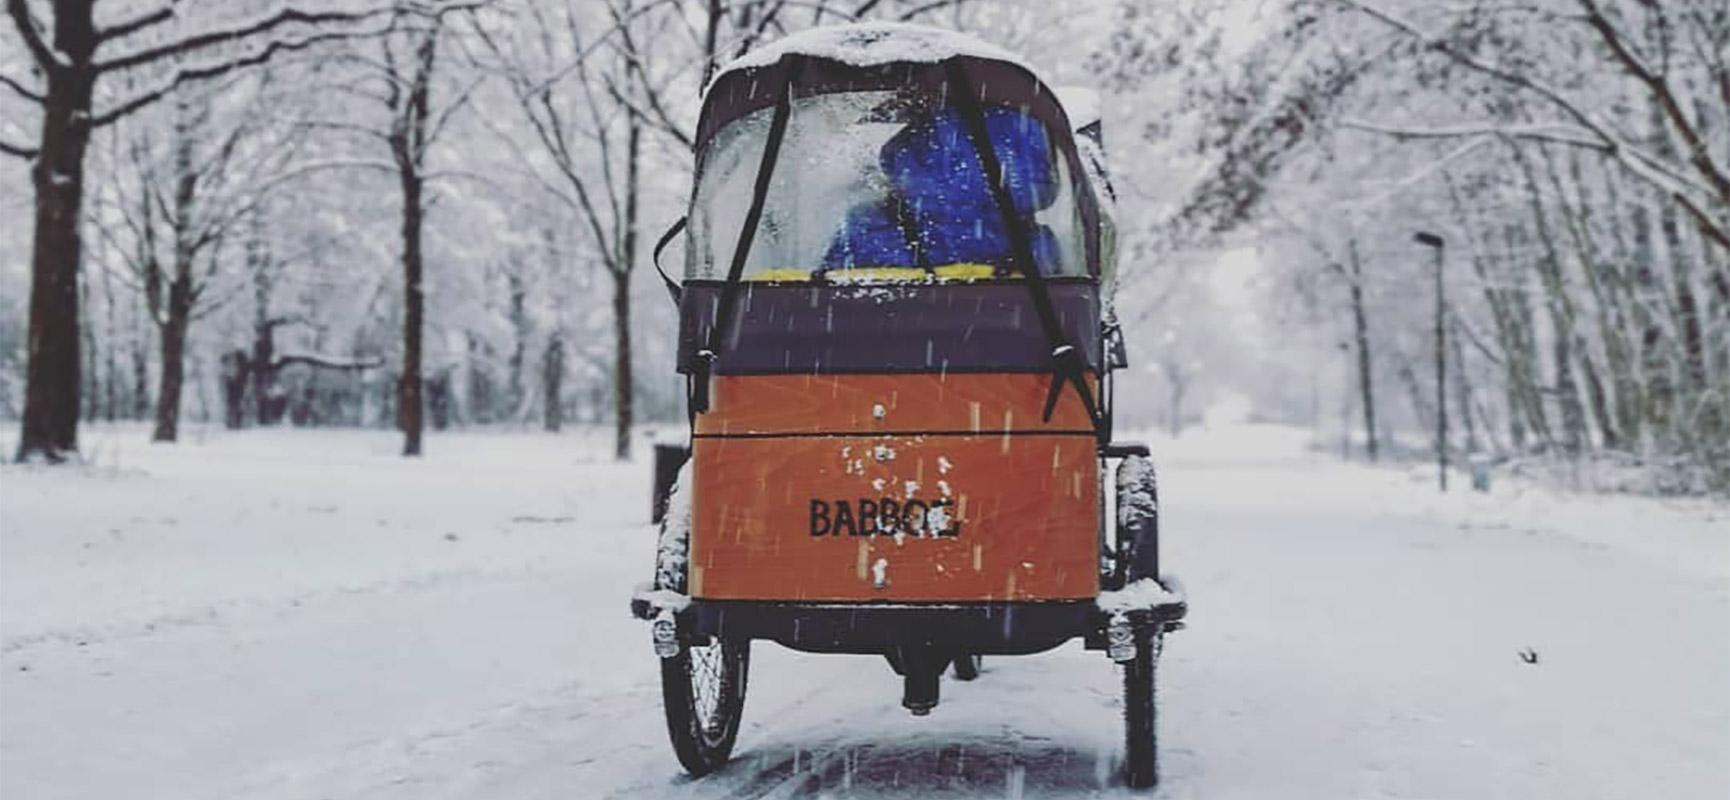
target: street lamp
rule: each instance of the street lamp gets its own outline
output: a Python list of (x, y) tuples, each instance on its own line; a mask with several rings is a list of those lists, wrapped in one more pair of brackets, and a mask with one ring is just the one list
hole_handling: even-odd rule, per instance
[(1436, 449), (1440, 490), (1446, 493), (1448, 460), (1447, 445), (1447, 415), (1445, 397), (1446, 370), (1444, 317), (1445, 313), (1445, 299), (1443, 281), (1443, 270), (1445, 242), (1440, 235), (1421, 230), (1414, 235), (1414, 241), (1432, 249), (1434, 257), (1435, 307), (1434, 334), (1434, 353), (1436, 376), (1437, 429), (1436, 434)]

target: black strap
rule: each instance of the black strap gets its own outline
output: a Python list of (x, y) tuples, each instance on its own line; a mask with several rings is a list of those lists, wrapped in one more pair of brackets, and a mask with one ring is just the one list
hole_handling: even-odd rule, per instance
[(719, 299), (717, 310), (703, 347), (695, 353), (689, 368), (692, 383), (689, 388), (690, 412), (693, 416), (707, 411), (709, 407), (709, 380), (717, 357), (720, 338), (728, 328), (736, 302), (743, 271), (763, 213), (767, 194), (790, 117), (792, 89), (803, 67), (803, 57), (786, 56), (790, 63), (779, 91), (765, 147), (756, 177), (751, 200)]
[(1010, 241), (1013, 258), (1023, 275), (1033, 297), (1038, 319), (1052, 349), (1053, 373), (1043, 412), (1043, 420), (1049, 423), (1065, 383), (1074, 385), (1096, 432), (1101, 430), (1101, 415), (1085, 378), (1087, 365), (1079, 350), (1067, 340), (1055, 311), (1046, 282), (1035, 261), (1030, 231), (1015, 210), (995, 148), (991, 142), (985, 116), (964, 68), (958, 60), (950, 60), (946, 65), (950, 94), (962, 115), (975, 151)]
[(652, 262), (676, 305), (681, 301), (682, 287), (667, 272), (661, 265), (661, 256), (666, 247), (687, 227), (687, 217), (681, 217), (666, 230), (657, 242), (653, 250)]

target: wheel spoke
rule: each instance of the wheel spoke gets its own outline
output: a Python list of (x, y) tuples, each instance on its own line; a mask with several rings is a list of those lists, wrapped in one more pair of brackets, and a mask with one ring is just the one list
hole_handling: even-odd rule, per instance
[(693, 711), (700, 729), (706, 734), (714, 734), (722, 725), (720, 709), (726, 656), (723, 646), (718, 640), (707, 646), (691, 648), (691, 677), (694, 705)]

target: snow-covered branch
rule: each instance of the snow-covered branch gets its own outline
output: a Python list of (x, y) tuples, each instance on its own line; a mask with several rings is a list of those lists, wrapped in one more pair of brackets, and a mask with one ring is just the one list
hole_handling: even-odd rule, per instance
[(1602, 140), (1583, 135), (1589, 133), (1576, 126), (1554, 123), (1507, 124), (1488, 121), (1444, 126), (1427, 127), (1383, 124), (1354, 119), (1346, 119), (1341, 122), (1342, 127), (1387, 135), (1400, 139), (1437, 139), (1488, 136), (1551, 142), (1609, 152), (1610, 146)]
[(1444, 55), (1462, 66), (1533, 92), (1552, 102), (1565, 114), (1575, 119), (1580, 125), (1610, 144), (1615, 140), (1594, 118), (1555, 87), (1524, 74), (1513, 67), (1501, 64), (1476, 56), (1440, 37), (1429, 33), (1404, 19), (1363, 0), (1337, 0), (1417, 40), (1430, 50)]
[[(1373, 18), (1422, 43), (1428, 49), (1442, 54), (1461, 66), (1539, 95), (1596, 139), (1598, 143), (1576, 140), (1565, 143), (1597, 149), (1610, 155), (1632, 173), (1677, 199), (1701, 225), (1705, 234), (1717, 241), (1730, 243), (1730, 229), (1719, 215), (1710, 211), (1701, 203), (1730, 208), (1730, 182), (1711, 160), (1703, 141), (1689, 135), (1686, 119), (1677, 107), (1675, 116), (1664, 112), (1681, 131), (1690, 148), (1690, 162), (1700, 174), (1698, 178), (1680, 173), (1663, 159), (1619, 136), (1564, 92), (1515, 68), (1476, 55), (1442, 37), (1429, 34), (1416, 25), (1365, 0), (1335, 0)], [(1666, 96), (1674, 108), (1675, 102), (1662, 78), (1647, 72), (1644, 79), (1662, 108)], [(1644, 63), (1630, 52), (1619, 62), (1639, 79)], [(1620, 41), (1613, 28), (1599, 29), (1614, 50)], [(1588, 0), (1579, 0), (1591, 10), (1597, 10)]]

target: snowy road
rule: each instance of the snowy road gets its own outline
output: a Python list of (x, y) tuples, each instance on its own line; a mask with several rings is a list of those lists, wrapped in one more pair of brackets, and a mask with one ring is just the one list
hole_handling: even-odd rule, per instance
[[(0, 474), (0, 797), (11, 798), (520, 798), (1049, 797), (1120, 796), (1116, 673), (1102, 656), (1072, 647), (1038, 657), (988, 660), (980, 682), (945, 685), (943, 705), (923, 720), (899, 709), (897, 681), (879, 658), (803, 656), (759, 643), (735, 764), (702, 782), (681, 778), (665, 740), (647, 633), (624, 612), (631, 586), (646, 576), (652, 543), (644, 517), (647, 468), (609, 464), (583, 439), (496, 434), (437, 437), (424, 463), (402, 464), (383, 433), (256, 432), (168, 449), (144, 447), (139, 430), (95, 434), (99, 466), (72, 475), (7, 467)], [(1170, 641), (1162, 677), (1165, 783), (1157, 796), (1179, 798), (1717, 798), (1730, 791), (1730, 512), (1704, 505), (1553, 496), (1537, 492), (1437, 498), (1426, 477), (1346, 465), (1301, 452), (1301, 436), (1276, 428), (1194, 435), (1161, 447), (1167, 562), (1192, 593), (1191, 626)]]

